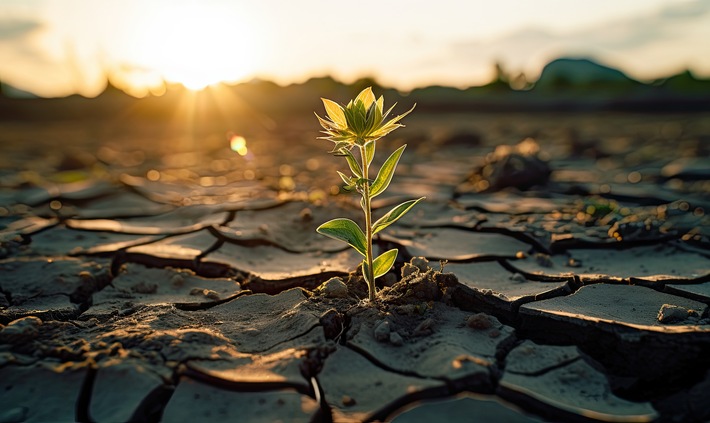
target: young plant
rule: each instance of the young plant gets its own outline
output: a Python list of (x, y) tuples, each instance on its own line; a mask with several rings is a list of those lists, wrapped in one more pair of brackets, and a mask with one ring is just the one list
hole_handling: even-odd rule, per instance
[[(384, 192), (390, 183), (406, 144), (396, 150), (383, 163), (374, 179), (371, 179), (370, 168), (375, 155), (376, 141), (403, 125), (398, 122), (413, 110), (414, 105), (410, 110), (387, 121), (386, 120), (394, 105), (385, 112), (383, 96), (376, 99), (369, 86), (345, 106), (322, 97), (327, 116), (326, 120), (316, 114), (326, 136), (320, 138), (333, 142), (335, 147), (329, 152), (345, 158), (352, 174), (337, 173), (346, 185), (346, 190), (356, 190), (361, 196), (361, 206), (364, 213), (365, 232), (355, 221), (344, 218), (337, 218), (324, 223), (317, 228), (317, 232), (348, 244), (364, 257), (362, 267), (364, 277), (368, 285), (370, 302), (375, 300), (375, 279), (387, 273), (392, 267), (396, 259), (398, 251), (394, 249), (388, 251), (375, 258), (373, 254), (372, 242), (373, 236), (405, 215), (415, 204), (423, 199), (410, 200), (396, 206), (373, 223), (371, 207), (372, 199)], [(353, 154), (353, 148), (358, 154)]]

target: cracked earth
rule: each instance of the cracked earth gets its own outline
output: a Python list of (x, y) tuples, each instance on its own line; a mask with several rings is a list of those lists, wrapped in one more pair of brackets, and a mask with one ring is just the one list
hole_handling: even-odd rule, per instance
[(710, 388), (710, 170), (710, 121), (704, 116), (560, 115), (421, 116), (379, 148), (388, 152), (407, 142), (408, 147), (389, 190), (374, 202), (376, 216), (404, 199), (427, 195), (427, 200), (374, 240), (379, 249), (399, 248), (396, 268), (379, 280), (379, 300), (373, 304), (365, 303), (367, 288), (357, 267), (361, 258), (343, 244), (316, 234), (316, 226), (337, 216), (361, 221), (357, 199), (339, 191), (335, 170), (343, 167), (316, 138), (316, 126), (298, 122), (277, 131), (256, 132), (248, 138), (249, 153), (242, 157), (210, 138), (200, 144), (156, 141), (154, 135), (95, 132), (54, 124), (38, 127), (4, 124), (0, 173), (0, 421), (382, 421), (413, 422), (443, 421), (702, 422), (710, 420), (707, 392)]

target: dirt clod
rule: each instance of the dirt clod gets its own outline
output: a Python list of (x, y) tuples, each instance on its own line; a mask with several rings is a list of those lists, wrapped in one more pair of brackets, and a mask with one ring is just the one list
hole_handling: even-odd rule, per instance
[(674, 305), (668, 304), (664, 304), (661, 308), (658, 313), (657, 320), (661, 323), (680, 323), (690, 319), (696, 320), (700, 317), (697, 311)]
[(343, 331), (344, 319), (343, 315), (334, 309), (329, 309), (320, 317), (319, 322), (323, 328), (325, 339), (336, 339)]
[(490, 329), (493, 325), (488, 315), (484, 313), (478, 313), (471, 316), (467, 319), (467, 326), (473, 329), (480, 330), (485, 330)]
[(34, 316), (28, 316), (12, 321), (0, 331), (0, 341), (11, 344), (26, 343), (36, 338), (39, 334), (39, 327), (43, 324), (42, 320)]
[(322, 284), (319, 288), (323, 295), (329, 298), (346, 298), (348, 295), (348, 287), (342, 279), (338, 277), (333, 277)]

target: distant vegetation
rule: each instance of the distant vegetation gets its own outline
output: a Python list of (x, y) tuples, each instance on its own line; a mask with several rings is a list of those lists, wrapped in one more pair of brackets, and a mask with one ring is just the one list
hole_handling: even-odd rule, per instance
[[(220, 90), (227, 92), (232, 104), (224, 104), (224, 96), (210, 95), (210, 87), (203, 93), (190, 94), (201, 97), (203, 113), (209, 115), (211, 109), (217, 108), (229, 112), (237, 112), (245, 108), (267, 113), (302, 113), (306, 115), (318, 105), (312, 100), (321, 96), (332, 98), (351, 98), (364, 88), (370, 86), (396, 101), (406, 97), (408, 102), (417, 103), (422, 111), (436, 112), (457, 111), (499, 112), (522, 111), (588, 111), (592, 110), (689, 112), (710, 110), (710, 79), (698, 79), (689, 71), (654, 81), (641, 82), (630, 78), (622, 72), (587, 59), (561, 58), (546, 65), (537, 81), (531, 82), (522, 75), (508, 75), (498, 64), (496, 78), (486, 85), (464, 89), (442, 86), (433, 86), (402, 93), (380, 86), (373, 78), (364, 78), (347, 85), (328, 77), (313, 78), (301, 84), (281, 86), (269, 81), (257, 80), (231, 86), (220, 86)], [(114, 115), (127, 108), (143, 117), (154, 118), (169, 117), (173, 112), (176, 104), (188, 91), (181, 86), (171, 86), (162, 97), (133, 98), (109, 83), (104, 93), (94, 99), (72, 96), (60, 99), (16, 98), (11, 94), (23, 93), (1, 84), (4, 88), (0, 93), (0, 120), (91, 118)]]

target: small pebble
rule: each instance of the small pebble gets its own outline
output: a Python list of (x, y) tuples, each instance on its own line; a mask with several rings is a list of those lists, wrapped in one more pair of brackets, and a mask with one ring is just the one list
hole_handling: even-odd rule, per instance
[(218, 300), (220, 300), (220, 296), (219, 295), (216, 291), (207, 289), (205, 289), (204, 291), (203, 289), (203, 294), (206, 298), (217, 301)]
[(342, 404), (345, 406), (349, 407), (355, 405), (356, 403), (355, 399), (349, 396), (345, 395), (344, 395), (341, 400)]
[(429, 262), (426, 258), (422, 257), (415, 257), (410, 260), (411, 264), (416, 267), (422, 272), (426, 272), (428, 270), (429, 266)]
[(428, 318), (423, 321), (415, 328), (414, 333), (415, 336), (430, 335), (433, 331), (434, 322), (432, 318)]
[(473, 329), (482, 330), (486, 330), (492, 328), (492, 323), (488, 315), (484, 313), (478, 313), (471, 316), (467, 319), (467, 326)]
[(539, 253), (535, 255), (535, 259), (537, 263), (538, 264), (543, 267), (550, 268), (554, 266), (550, 256), (546, 254)]
[(185, 281), (184, 277), (180, 274), (174, 274), (171, 278), (171, 283), (173, 287), (178, 288), (183, 286), (185, 282)]
[(395, 332), (391, 332), (389, 336), (389, 340), (391, 344), (395, 346), (399, 346), (403, 345), (403, 339), (399, 333)]
[(386, 319), (375, 326), (374, 331), (374, 335), (376, 340), (380, 342), (385, 342), (390, 340), (390, 333), (391, 331), (390, 324)]
[(299, 214), (301, 221), (305, 222), (309, 222), (313, 220), (313, 216), (312, 211), (310, 208), (306, 207), (301, 210)]
[(194, 288), (190, 291), (190, 295), (199, 296), (203, 296), (208, 299), (214, 300), (215, 301), (220, 300), (220, 298), (219, 294), (215, 291), (207, 289), (198, 288)]
[(521, 283), (526, 281), (525, 277), (521, 274), (519, 273), (514, 273), (510, 278), (510, 280)]
[(660, 309), (657, 316), (657, 320), (661, 323), (675, 323), (682, 322), (686, 320), (691, 317), (698, 318), (700, 317), (696, 311), (691, 309), (687, 309), (683, 307), (678, 306), (669, 304), (664, 304)]
[(338, 277), (333, 277), (325, 282), (319, 287), (324, 296), (331, 298), (346, 298), (348, 295), (348, 287), (342, 279)]

